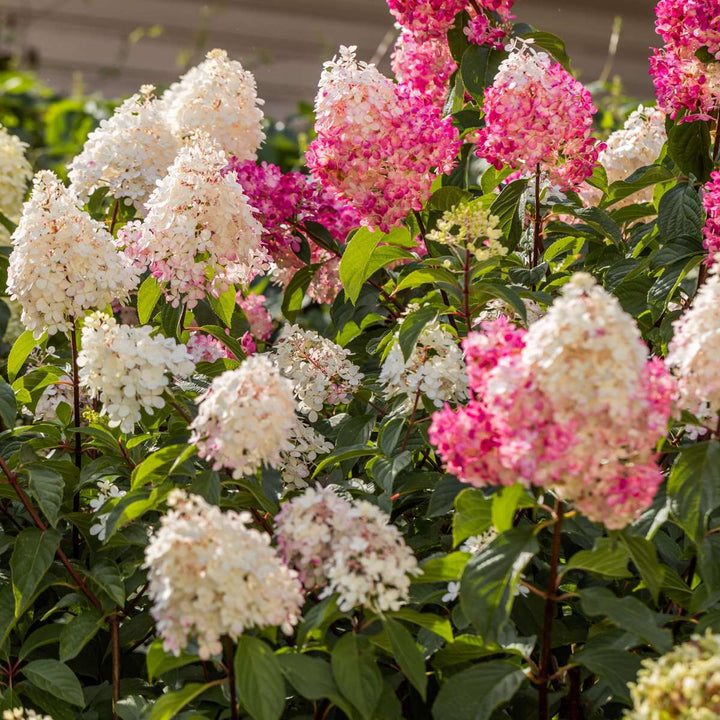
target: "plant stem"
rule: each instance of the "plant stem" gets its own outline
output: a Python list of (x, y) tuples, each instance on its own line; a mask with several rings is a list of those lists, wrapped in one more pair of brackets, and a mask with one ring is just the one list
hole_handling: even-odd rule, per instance
[(531, 268), (536, 267), (543, 250), (542, 243), (542, 220), (540, 202), (540, 186), (541, 170), (539, 162), (536, 167), (535, 182), (535, 210), (534, 231), (533, 246), (531, 258)]
[(119, 201), (120, 200), (116, 199), (114, 205), (110, 226), (109, 231), (110, 234), (113, 235), (117, 219), (118, 212), (119, 206)]
[(471, 321), (470, 302), (470, 267), (471, 253), (468, 245), (466, 244), (465, 260), (464, 267), (464, 285), (463, 289), (464, 309), (464, 313), (466, 325), (466, 335), (470, 334), (472, 325)]
[[(33, 506), (19, 483), (16, 475), (10, 471), (3, 458), (0, 457), (0, 469), (4, 473), (13, 489), (35, 524), (41, 531), (45, 532), (48, 528)], [(57, 557), (65, 567), (79, 588), (96, 608), (102, 610), (102, 605), (98, 598), (95, 596), (72, 566), (64, 552), (59, 547), (56, 552)]]
[(570, 720), (581, 720), (582, 716), (581, 695), (581, 675), (579, 666), (568, 669), (568, 676), (570, 683), (570, 689), (568, 699), (568, 703)]
[(554, 510), (556, 519), (554, 526), (550, 565), (550, 572), (547, 595), (544, 612), (543, 628), (539, 667), (540, 674), (539, 699), (539, 720), (549, 720), (548, 707), (548, 684), (551, 673), (552, 656), (551, 651), (552, 627), (555, 610), (555, 600), (561, 544), (561, 532), (563, 516), (561, 501), (556, 498)]
[[(81, 420), (80, 413), (80, 395), (78, 361), (77, 334), (77, 326), (76, 319), (73, 318), (71, 333), (71, 345), (73, 381), (73, 396), (74, 414), (73, 419), (76, 428), (79, 428)], [(80, 470), (82, 462), (82, 439), (79, 431), (77, 429), (74, 434), (74, 458), (76, 467)], [(73, 525), (72, 534), (72, 538), (73, 556), (79, 557), (79, 532), (76, 525)], [(79, 495), (76, 493), (73, 498), (73, 512), (79, 512)]]
[(235, 649), (234, 644), (231, 638), (225, 637), (223, 642), (225, 653), (225, 662), (227, 669), (227, 675), (229, 684), (231, 711), (231, 720), (239, 720), (238, 708), (236, 694), (236, 689), (234, 675), (234, 671)]
[(117, 720), (116, 704), (120, 699), (120, 680), (121, 676), (120, 653), (119, 630), (119, 617), (116, 612), (109, 619), (111, 635), (112, 665), (112, 700), (113, 720)]

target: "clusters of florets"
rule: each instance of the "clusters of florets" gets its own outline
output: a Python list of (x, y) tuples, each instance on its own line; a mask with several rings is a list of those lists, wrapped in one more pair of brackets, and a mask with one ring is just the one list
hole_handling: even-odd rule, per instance
[(146, 549), (145, 557), (149, 583), (148, 591), (153, 603), (151, 611), (166, 650), (178, 655), (192, 636), (198, 642), (198, 654), (204, 661), (222, 651), (221, 638), (227, 636), (236, 639), (248, 629), (279, 626), (289, 634), (298, 621), (303, 603), (302, 589), (296, 573), (285, 565), (270, 544), (270, 536), (249, 527), (250, 513), (223, 512), (197, 495), (187, 495), (183, 490), (174, 490), (169, 497), (170, 510), (161, 518), (160, 525)]
[(324, 587), (320, 597), (325, 597), (338, 593), (338, 607), (344, 612), (358, 606), (368, 607), (378, 612), (398, 609), (407, 601), (410, 583), (410, 575), (419, 574), (416, 558), (386, 514), (367, 501), (350, 502), (340, 497), (331, 488), (307, 488), (303, 494), (284, 504), (276, 519), (276, 534), (280, 551), (288, 564), (298, 570), (301, 580), (306, 588)]
[(71, 376), (64, 374), (53, 383), (45, 387), (36, 404), (34, 414), (35, 418), (53, 421), (58, 420), (57, 414), (57, 410), (60, 404), (64, 402), (71, 407), (73, 402), (73, 386)]
[(234, 284), (244, 280), (243, 263), (247, 263), (260, 243), (261, 228), (246, 197), (233, 172), (222, 172), (227, 164), (224, 153), (207, 135), (197, 135), (191, 143), (182, 148), (166, 175), (158, 184), (147, 204), (148, 212), (141, 226), (127, 226), (120, 240), (129, 256), (138, 263), (147, 263), (152, 274), (163, 287), (166, 298), (176, 306), (183, 302), (191, 309), (208, 293), (217, 297)]
[(360, 219), (357, 213), (347, 202), (340, 200), (336, 194), (323, 188), (319, 182), (310, 176), (295, 172), (283, 173), (278, 166), (266, 163), (257, 164), (251, 161), (237, 162), (233, 160), (227, 168), (234, 170), (263, 228), (261, 242), (273, 259), (272, 275), (282, 286), (287, 286), (297, 270), (304, 266), (304, 262), (295, 254), (301, 250), (301, 238), (305, 237), (309, 245), (312, 264), (323, 263), (311, 279), (308, 296), (319, 302), (332, 303), (341, 288), (338, 272), (339, 259), (332, 253), (316, 244), (306, 231), (304, 225), (308, 222), (315, 222), (324, 226), (338, 243), (343, 243), (349, 231), (359, 226)]
[(107, 187), (112, 198), (129, 200), (141, 211), (159, 179), (163, 177), (172, 163), (180, 146), (164, 117), (160, 104), (154, 96), (152, 86), (144, 86), (139, 93), (132, 96), (119, 106), (111, 118), (102, 120), (98, 128), (90, 133), (80, 154), (67, 166), (71, 189), (84, 203), (97, 188)]
[(108, 416), (110, 427), (120, 427), (122, 432), (130, 433), (141, 418), (141, 410), (151, 413), (165, 405), (163, 394), (169, 386), (169, 374), (185, 377), (191, 375), (194, 370), (194, 365), (185, 346), (161, 335), (152, 336), (152, 326), (137, 326), (119, 325), (113, 317), (101, 312), (95, 312), (87, 317), (82, 331), (82, 349), (78, 357), (80, 384), (87, 389), (91, 398), (99, 397), (103, 406), (101, 414)]
[(197, 331), (192, 331), (186, 344), (186, 347), (190, 357), (194, 363), (205, 362), (211, 363), (224, 358), (235, 359), (234, 354), (219, 340), (210, 335)]
[[(17, 221), (20, 215), (28, 181), (32, 176), (32, 168), (25, 155), (28, 146), (16, 136), (8, 132), (6, 128), (0, 124), (0, 212), (13, 221)], [(0, 241), (6, 242), (9, 236), (9, 232), (4, 226), (0, 225)]]
[(12, 709), (3, 711), (3, 720), (53, 720), (50, 716), (38, 714), (34, 709), (14, 708)]
[(383, 385), (387, 396), (406, 395), (412, 401), (417, 394), (424, 394), (440, 408), (445, 401), (458, 401), (467, 398), (467, 383), (462, 353), (456, 338), (435, 320), (424, 328), (409, 358), (405, 359), (399, 342), (395, 341), (382, 366), (379, 381)]
[(456, 16), (467, 5), (467, 0), (387, 0), (389, 10), (399, 24), (410, 31), (420, 40), (443, 37), (453, 24)]
[(660, 0), (656, 7), (656, 31), (663, 39), (665, 46), (654, 50), (649, 62), (659, 104), (673, 119), (681, 110), (707, 117), (716, 109), (720, 100), (720, 69), (716, 62), (705, 62), (698, 57), (698, 51), (703, 49), (720, 61), (720, 17), (717, 0)]
[(391, 60), (393, 73), (399, 82), (407, 85), (429, 99), (437, 108), (443, 108), (448, 91), (449, 78), (458, 67), (453, 59), (447, 41), (443, 38), (432, 38), (420, 41), (411, 31), (403, 29), (397, 38)]
[(692, 413), (703, 422), (713, 423), (720, 409), (720, 321), (718, 317), (718, 305), (720, 301), (720, 278), (717, 273), (717, 262), (710, 275), (693, 300), (692, 306), (674, 322), (674, 336), (670, 343), (666, 364), (677, 378), (678, 386), (678, 406)]
[(294, 391), (298, 399), (300, 412), (307, 415), (311, 422), (315, 422), (325, 403), (335, 405), (347, 403), (362, 381), (363, 376), (359, 369), (349, 358), (351, 354), (349, 350), (345, 349), (314, 331), (304, 330), (295, 324), (284, 329), (275, 347), (276, 362), (281, 372), (292, 381)]
[(162, 99), (167, 119), (172, 129), (179, 137), (184, 138), (199, 130), (209, 134), (227, 154), (241, 160), (254, 159), (265, 137), (262, 128), (263, 114), (259, 106), (265, 101), (258, 99), (255, 79), (252, 73), (244, 70), (240, 63), (229, 59), (226, 50), (214, 49), (208, 53), (205, 60), (197, 66), (192, 68), (166, 91)]
[(121, 489), (111, 481), (106, 480), (102, 480), (97, 483), (98, 490), (98, 494), (94, 499), (90, 500), (89, 505), (95, 515), (94, 522), (89, 531), (92, 536), (96, 536), (98, 540), (102, 542), (106, 539), (107, 527), (107, 523), (110, 516), (110, 512), (104, 513), (99, 512), (108, 500), (119, 499), (126, 495), (126, 491)]
[(706, 215), (706, 220), (703, 232), (704, 237), (703, 244), (708, 253), (706, 261), (708, 265), (714, 264), (716, 260), (716, 256), (720, 253), (720, 171), (712, 171), (710, 181), (703, 187), (703, 204)]
[(401, 223), (411, 210), (420, 210), (430, 194), (435, 175), (449, 172), (453, 167), (460, 144), (457, 131), (449, 118), (441, 118), (439, 110), (428, 100), (407, 85), (397, 85), (379, 72), (374, 65), (355, 61), (355, 48), (341, 47), (339, 57), (325, 63), (315, 104), (317, 137), (308, 148), (307, 165), (325, 187), (348, 201), (360, 214), (363, 224), (387, 231)]
[(242, 293), (238, 293), (236, 297), (237, 304), (242, 310), (248, 322), (252, 336), (259, 341), (265, 341), (271, 337), (273, 330), (273, 320), (271, 315), (265, 306), (266, 297), (262, 294), (250, 293), (244, 298)]
[(226, 467), (231, 469), (235, 479), (254, 473), (263, 465), (275, 467), (280, 463), (282, 453), (293, 449), (289, 437), (297, 422), (292, 383), (281, 375), (273, 361), (266, 355), (254, 355), (245, 359), (239, 368), (225, 372), (214, 379), (208, 390), (198, 397), (198, 414), (191, 424), (192, 434), (190, 441), (197, 445), (200, 457), (211, 459), (216, 470)]
[(565, 287), (563, 296), (526, 331), (512, 326), (503, 318), (482, 325), (484, 336), (471, 335), (465, 343), (469, 382), (474, 397), (467, 406), (454, 410), (447, 406), (434, 415), (429, 435), (450, 471), (475, 486), (525, 484), (552, 488), (593, 520), (603, 522), (610, 528), (622, 528), (650, 504), (663, 477), (655, 462), (655, 446), (667, 429), (676, 387), (660, 359), (647, 360), (640, 334), (632, 318), (623, 312), (617, 300), (599, 287), (589, 275), (578, 272)]
[(433, 241), (471, 251), (478, 261), (484, 261), (493, 256), (507, 256), (508, 250), (500, 241), (503, 233), (499, 227), (499, 218), (491, 214), (482, 202), (475, 201), (466, 203), (462, 203), (443, 213), (442, 217), (437, 221), (436, 228), (427, 234), (427, 238)]
[[(651, 165), (656, 161), (667, 139), (665, 128), (665, 113), (658, 108), (646, 108), (641, 105), (627, 118), (623, 128), (612, 133), (606, 141), (606, 147), (600, 152), (598, 160), (606, 170), (608, 185), (627, 178), (638, 169)], [(653, 186), (634, 193), (613, 205), (617, 207), (642, 202), (651, 202), (653, 198)], [(583, 188), (581, 194), (588, 204), (593, 204), (600, 200), (600, 191), (588, 186)]]
[(333, 446), (327, 439), (301, 418), (298, 421), (290, 433), (289, 440), (291, 444), (291, 449), (282, 453), (279, 468), (286, 489), (299, 489), (307, 487), (307, 479), (310, 475), (317, 458), (330, 452)]
[(545, 52), (536, 52), (528, 43), (515, 41), (508, 58), (503, 61), (491, 87), (486, 89), (484, 101), (485, 125), (477, 134), (477, 154), (500, 169), (504, 165), (520, 170), (527, 175), (533, 175), (538, 169), (549, 172), (551, 181), (564, 189), (576, 187), (591, 175), (601, 147), (591, 135), (592, 121), (596, 109), (586, 88)]
[(709, 633), (703, 636), (696, 635), (690, 640), (675, 647), (669, 652), (656, 659), (644, 659), (635, 683), (629, 685), (634, 708), (625, 714), (626, 720), (662, 720), (671, 718), (675, 720), (713, 720), (720, 716), (720, 635)]
[(19, 224), (12, 237), (13, 249), (9, 262), (7, 288), (11, 298), (21, 303), (23, 324), (38, 337), (46, 330), (49, 334), (70, 329), (74, 318), (81, 318), (87, 310), (104, 307), (116, 299), (124, 301), (139, 282), (138, 274), (128, 259), (116, 251), (112, 237), (101, 223), (94, 220), (80, 208), (72, 194), (51, 171), (41, 171), (34, 178), (31, 197), (24, 207)]
[(469, 42), (478, 45), (486, 45), (500, 50), (504, 47), (507, 36), (507, 32), (505, 28), (491, 25), (490, 21), (484, 13), (480, 13), (473, 16), (463, 31)]

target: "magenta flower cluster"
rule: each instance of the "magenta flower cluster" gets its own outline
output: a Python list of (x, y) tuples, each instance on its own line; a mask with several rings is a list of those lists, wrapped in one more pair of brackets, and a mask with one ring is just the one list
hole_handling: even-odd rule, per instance
[(390, 11), (400, 25), (409, 30), (420, 40), (442, 37), (453, 25), (456, 15), (465, 7), (467, 0), (387, 0)]
[(703, 232), (704, 236), (703, 244), (708, 253), (707, 264), (711, 265), (715, 263), (717, 254), (720, 253), (720, 171), (714, 171), (711, 175), (710, 181), (704, 186), (703, 195), (703, 205), (707, 216)]
[(673, 118), (682, 110), (706, 120), (718, 106), (720, 99), (720, 69), (715, 62), (706, 63), (696, 54), (703, 48), (716, 59), (720, 59), (720, 6), (716, 0), (660, 0), (656, 7), (656, 31), (662, 38), (665, 44), (662, 48), (654, 49), (650, 62), (652, 75), (659, 106)]
[(590, 94), (584, 86), (544, 52), (537, 52), (527, 44), (519, 43), (507, 59), (502, 62), (492, 86), (486, 90), (484, 99), (485, 125), (478, 133), (477, 154), (500, 169), (504, 165), (523, 171), (525, 175), (533, 175), (538, 169), (549, 172), (551, 181), (564, 189), (577, 187), (592, 174), (594, 165), (603, 146), (597, 143), (591, 134), (592, 118), (596, 110)]

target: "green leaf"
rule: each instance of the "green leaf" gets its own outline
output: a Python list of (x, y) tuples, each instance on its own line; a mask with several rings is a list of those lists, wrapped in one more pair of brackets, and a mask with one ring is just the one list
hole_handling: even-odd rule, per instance
[(645, 188), (658, 183), (667, 181), (673, 177), (672, 173), (666, 168), (660, 165), (652, 165), (647, 167), (641, 168), (633, 173), (625, 180), (616, 181), (610, 185), (607, 196), (601, 206), (605, 208)]
[(568, 57), (564, 41), (555, 35), (547, 32), (539, 31), (531, 31), (533, 32), (523, 33), (522, 37), (533, 41), (534, 46), (543, 49), (571, 74), (572, 72), (570, 62), (570, 58)]
[(419, 626), (431, 631), (448, 642), (453, 642), (453, 637), (452, 627), (448, 619), (432, 613), (417, 611), (404, 607), (387, 615)]
[(201, 327), (202, 331), (209, 334), (213, 337), (221, 342), (232, 352), (236, 359), (240, 361), (245, 358), (245, 353), (238, 341), (226, 332), (222, 327), (215, 325), (205, 325)]
[(616, 597), (608, 588), (598, 587), (591, 587), (580, 590), (582, 610), (590, 616), (603, 616), (621, 628), (637, 635), (662, 653), (670, 650), (672, 646), (672, 635), (669, 630), (658, 626), (663, 618), (654, 613), (638, 599), (633, 597)]
[(667, 491), (671, 512), (679, 524), (698, 545), (702, 541), (709, 516), (720, 504), (720, 444), (716, 441), (697, 443), (685, 449), (679, 454), (672, 468), (668, 482)]
[(706, 583), (711, 594), (720, 592), (720, 536), (716, 534), (712, 534), (705, 537), (698, 549), (698, 563), (700, 574), (704, 582)]
[(634, 681), (641, 666), (641, 661), (639, 657), (627, 652), (619, 652), (616, 648), (599, 646), (594, 647), (589, 644), (573, 656), (572, 660), (584, 666), (607, 683), (613, 694), (613, 699), (630, 705), (630, 697), (627, 683)]
[(110, 560), (102, 560), (93, 565), (90, 571), (85, 574), (120, 607), (123, 607), (125, 603), (125, 590), (120, 571), (116, 564)]
[(403, 321), (399, 331), (398, 341), (406, 362), (409, 360), (423, 331), (428, 324), (434, 321), (437, 316), (437, 310), (429, 306), (425, 306), (416, 311), (409, 314)]
[(362, 457), (379, 455), (380, 451), (376, 448), (365, 445), (358, 445), (343, 448), (341, 451), (332, 453), (324, 458), (316, 467), (313, 477), (315, 477), (327, 468), (343, 462), (347, 460)]
[(397, 292), (406, 289), (418, 287), (425, 284), (429, 284), (434, 285), (438, 283), (445, 283), (454, 286), (458, 286), (454, 274), (445, 268), (434, 268), (426, 267), (411, 272), (402, 279), (397, 287)]
[(53, 659), (39, 659), (31, 662), (21, 669), (27, 679), (37, 687), (66, 702), (82, 708), (85, 704), (82, 688), (78, 679), (69, 667), (63, 663)]
[(519, 205), (529, 183), (527, 179), (520, 179), (506, 185), (490, 207), (490, 212), (499, 218), (502, 231), (508, 242), (509, 249), (513, 250), (519, 241), (522, 231), (524, 211)]
[(487, 720), (500, 705), (511, 700), (525, 679), (524, 673), (517, 666), (505, 661), (496, 660), (481, 663), (454, 675), (441, 687), (432, 709), (433, 720)]
[(211, 684), (189, 683), (180, 690), (173, 692), (169, 692), (161, 696), (153, 706), (150, 715), (149, 720), (170, 720), (175, 717), (178, 713), (192, 701), (209, 688)]
[(472, 44), (465, 50), (460, 63), (460, 73), (466, 90), (475, 98), (482, 98), (486, 89), (492, 82), (505, 55), (486, 46)]
[(624, 530), (620, 535), (621, 540), (629, 553), (631, 559), (637, 568), (645, 584), (656, 603), (657, 602), (663, 579), (663, 571), (657, 557), (657, 552), (653, 543), (644, 538), (630, 535)]
[(323, 264), (317, 263), (315, 264), (307, 265), (296, 271), (286, 288), (282, 304), (282, 312), (289, 322), (294, 322), (301, 309), (304, 298), (310, 284), (315, 274)]
[(427, 204), (427, 209), (443, 212), (451, 210), (458, 205), (466, 201), (471, 201), (473, 198), (472, 194), (460, 188), (452, 186), (444, 186), (437, 189), (431, 196)]
[(18, 533), (10, 563), (16, 617), (20, 616), (30, 601), (48, 569), (51, 565), (60, 542), (60, 535), (54, 530), (41, 531), (36, 528), (29, 528)]
[(532, 527), (517, 527), (501, 535), (491, 544), (484, 548), (469, 561), (462, 575), (460, 591), (460, 600), (462, 609), (465, 615), (473, 624), (481, 636), (488, 642), (497, 639), (507, 622), (513, 605), (516, 590), (523, 570), (538, 550), (538, 544)]
[(492, 524), (499, 533), (503, 533), (513, 527), (513, 522), (516, 511), (518, 507), (532, 507), (535, 503), (524, 487), (521, 483), (516, 483), (515, 485), (501, 488), (493, 495), (492, 500), (491, 512), (492, 516)]
[(684, 174), (693, 176), (703, 183), (709, 180), (713, 165), (711, 154), (711, 138), (707, 122), (703, 121), (684, 122), (680, 121), (675, 122), (668, 130), (668, 153)]
[(388, 420), (381, 428), (379, 432), (378, 443), (379, 448), (385, 455), (390, 456), (394, 451), (399, 441), (406, 420), (402, 417), (393, 417)]
[(0, 647), (2, 647), (7, 639), (10, 633), (15, 626), (17, 619), (15, 612), (15, 603), (12, 586), (9, 583), (0, 589)]
[(136, 489), (148, 483), (157, 484), (164, 481), (173, 471), (197, 452), (196, 447), (185, 444), (176, 444), (163, 447), (150, 455), (133, 469), (131, 477), (131, 489)]
[(243, 635), (238, 639), (235, 656), (235, 680), (241, 704), (254, 720), (278, 720), (282, 716), (285, 705), (285, 685), (280, 665), (272, 649), (263, 641), (255, 637)]
[(62, 503), (64, 488), (64, 480), (60, 474), (48, 466), (37, 463), (31, 463), (25, 469), (29, 476), (29, 486), (32, 494), (38, 502), (41, 510), (51, 525), (55, 526)]
[(369, 720), (373, 719), (373, 713), (382, 693), (383, 687), (382, 676), (371, 654), (361, 642), (356, 634), (349, 632), (342, 636), (333, 649), (331, 663), (334, 679), (343, 695), (354, 705), (364, 719)]
[(15, 394), (12, 387), (0, 379), (0, 418), (5, 428), (13, 428), (17, 415), (17, 404)]
[(616, 578), (627, 578), (631, 576), (627, 566), (630, 556), (628, 549), (623, 545), (610, 538), (597, 538), (593, 551), (582, 550), (573, 554), (564, 569), (565, 571), (576, 570), (585, 570), (605, 577)]
[(54, 624), (42, 625), (25, 639), (18, 654), (18, 659), (24, 660), (35, 650), (41, 647), (59, 642), (60, 635), (65, 626), (55, 622)]
[(339, 273), (346, 297), (355, 304), (365, 281), (372, 273), (368, 274), (368, 269), (373, 252), (383, 238), (383, 234), (377, 231), (373, 232), (365, 228), (360, 228), (352, 237), (346, 247), (340, 262)]
[(7, 363), (7, 373), (10, 383), (15, 379), (23, 365), (33, 349), (38, 345), (39, 341), (34, 338), (32, 331), (26, 329), (17, 339), (13, 345), (8, 356)]
[(392, 648), (394, 657), (403, 673), (416, 689), (424, 701), (426, 699), (427, 683), (424, 658), (411, 634), (398, 622), (386, 617), (383, 620), (383, 625), (388, 635)]
[(159, 678), (165, 673), (178, 668), (183, 667), (198, 660), (197, 656), (189, 655), (181, 651), (178, 656), (165, 651), (163, 647), (163, 641), (160, 639), (155, 639), (148, 649), (146, 655), (146, 666), (149, 680), (152, 681)]
[(658, 230), (666, 243), (672, 243), (676, 238), (685, 237), (698, 241), (702, 238), (703, 218), (703, 212), (701, 200), (697, 192), (689, 182), (680, 182), (664, 193), (659, 203), (658, 214)]
[(8, 233), (12, 235), (17, 227), (17, 224), (8, 218), (4, 213), (0, 212), (0, 225), (6, 229)]
[(305, 654), (295, 653), (285, 653), (277, 656), (280, 667), (286, 678), (297, 691), (304, 697), (310, 700), (338, 697), (339, 691), (333, 679), (330, 663), (325, 660)]
[(443, 556), (431, 558), (421, 563), (421, 569), (424, 573), (418, 577), (413, 578), (413, 584), (441, 582), (450, 582), (459, 580), (470, 558), (470, 554), (463, 552), (454, 552)]
[(236, 307), (236, 290), (234, 286), (231, 286), (217, 298), (208, 295), (209, 302), (216, 316), (223, 321), (228, 328), (232, 327), (232, 322), (234, 311)]
[(493, 503), (491, 499), (485, 497), (481, 489), (467, 488), (459, 493), (455, 500), (455, 512), (452, 523), (453, 535), (453, 546), (456, 547), (468, 537), (486, 532), (492, 526), (492, 509)]
[(59, 655), (61, 662), (66, 662), (76, 657), (85, 646), (96, 634), (103, 620), (102, 612), (94, 608), (73, 617), (63, 628), (59, 640)]
[(146, 324), (150, 319), (156, 305), (162, 294), (162, 290), (154, 277), (150, 276), (143, 281), (138, 291), (137, 296), (137, 307), (138, 319), (140, 324)]
[(499, 298), (513, 308), (520, 317), (523, 323), (527, 324), (527, 313), (526, 308), (519, 294), (511, 287), (497, 283), (487, 281), (484, 281), (473, 284), (473, 291), (485, 293), (494, 298)]

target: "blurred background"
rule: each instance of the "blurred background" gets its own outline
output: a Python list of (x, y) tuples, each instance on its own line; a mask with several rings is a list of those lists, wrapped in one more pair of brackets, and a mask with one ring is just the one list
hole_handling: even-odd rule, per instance
[[(387, 73), (394, 35), (392, 19), (383, 0), (0, 0), (0, 68), (14, 67), (34, 71), (42, 82), (64, 95), (79, 97), (99, 91), (106, 99), (130, 94), (147, 82), (163, 88), (214, 47), (222, 47), (256, 74), (260, 96), (266, 100), (265, 112), (274, 118), (284, 118), (296, 110), (299, 101), (312, 102), (323, 62), (334, 54), (340, 44), (357, 45), (360, 58), (377, 61)], [(622, 79), (624, 93), (643, 99), (652, 97), (652, 87), (647, 73), (649, 49), (655, 42), (653, 0), (517, 0), (514, 9), (518, 19), (561, 36), (566, 42), (576, 72), (584, 82), (611, 81), (615, 75)]]

